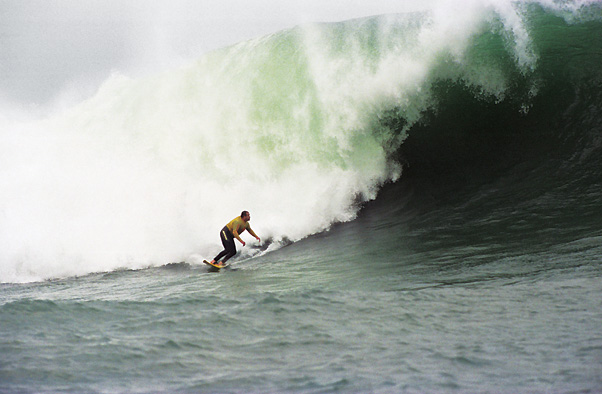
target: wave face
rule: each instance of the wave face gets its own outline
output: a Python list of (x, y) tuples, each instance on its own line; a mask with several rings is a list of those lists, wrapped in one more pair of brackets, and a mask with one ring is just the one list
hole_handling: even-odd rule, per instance
[[(429, 185), (415, 202), (428, 210), (427, 196), (453, 197), (484, 184), (503, 190), (494, 201), (482, 197), (466, 215), (473, 216), (490, 203), (488, 212), (532, 201), (533, 216), (562, 211), (564, 220), (584, 214), (582, 229), (599, 232), (602, 107), (602, 10), (596, 3), (514, 3), (490, 0), (458, 9), (443, 6), (424, 13), (380, 16), (332, 24), (307, 25), (246, 42), (208, 54), (190, 66), (140, 80), (114, 75), (87, 101), (42, 121), (25, 123), (3, 120), (0, 148), (0, 250), (0, 282), (18, 282), (160, 265), (197, 253), (212, 255), (220, 248), (217, 230), (243, 209), (251, 211), (255, 230), (267, 240), (268, 251), (330, 228), (333, 223), (352, 221), (365, 202), (375, 199), (382, 186), (402, 178)], [(375, 202), (388, 214), (404, 208), (407, 199), (405, 182), (398, 182)], [(246, 257), (267, 251), (251, 247), (243, 252)]]

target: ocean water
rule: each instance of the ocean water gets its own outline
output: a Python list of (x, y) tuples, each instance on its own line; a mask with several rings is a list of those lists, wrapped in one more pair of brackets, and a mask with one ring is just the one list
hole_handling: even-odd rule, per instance
[[(597, 2), (487, 2), (471, 3), (461, 10), (445, 4), (421, 13), (377, 16), (338, 23), (305, 25), (215, 51), (185, 67), (137, 80), (116, 74), (106, 81), (95, 96), (65, 111), (34, 121), (0, 120), (0, 393), (424, 393), (602, 393), (602, 9)], [(215, 272), (200, 262), (220, 252), (219, 229), (243, 209), (251, 210), (252, 224), (263, 243), (249, 242), (228, 268)]]

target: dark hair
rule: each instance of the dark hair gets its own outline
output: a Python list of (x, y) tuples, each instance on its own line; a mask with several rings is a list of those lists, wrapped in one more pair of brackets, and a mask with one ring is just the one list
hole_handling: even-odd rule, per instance
[(244, 216), (249, 214), (249, 212), (245, 210), (246, 211), (242, 211), (241, 216), (241, 218), (244, 217)]

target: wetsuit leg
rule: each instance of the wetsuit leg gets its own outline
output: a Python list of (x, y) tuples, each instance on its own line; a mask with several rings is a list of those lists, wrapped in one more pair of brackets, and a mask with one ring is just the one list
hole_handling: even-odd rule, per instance
[(222, 259), (223, 264), (237, 253), (234, 238), (226, 226), (220, 231), (220, 236), (222, 243), (225, 249), (217, 255), (214, 260), (218, 262)]

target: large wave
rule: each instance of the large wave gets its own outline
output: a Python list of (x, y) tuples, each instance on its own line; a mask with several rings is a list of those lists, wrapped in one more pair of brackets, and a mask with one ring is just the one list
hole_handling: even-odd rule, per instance
[[(220, 249), (217, 230), (243, 209), (251, 211), (256, 232), (271, 243), (269, 249), (323, 231), (336, 222), (353, 220), (363, 203), (376, 197), (379, 187), (402, 176), (399, 148), (410, 133), (436, 117), (443, 97), (450, 99), (450, 86), (458, 86), (479, 102), (508, 105), (517, 114), (527, 114), (541, 89), (547, 84), (545, 69), (555, 57), (544, 51), (577, 45), (567, 33), (588, 27), (600, 35), (600, 7), (593, 3), (513, 3), (506, 1), (487, 1), (460, 6), (442, 5), (427, 12), (373, 17), (332, 24), (310, 24), (209, 53), (193, 65), (137, 80), (116, 74), (104, 83), (94, 97), (44, 120), (26, 123), (3, 119), (0, 148), (0, 282), (16, 282), (164, 264), (197, 253), (210, 257)], [(246, 249), (243, 254), (260, 253), (260, 249)]]

